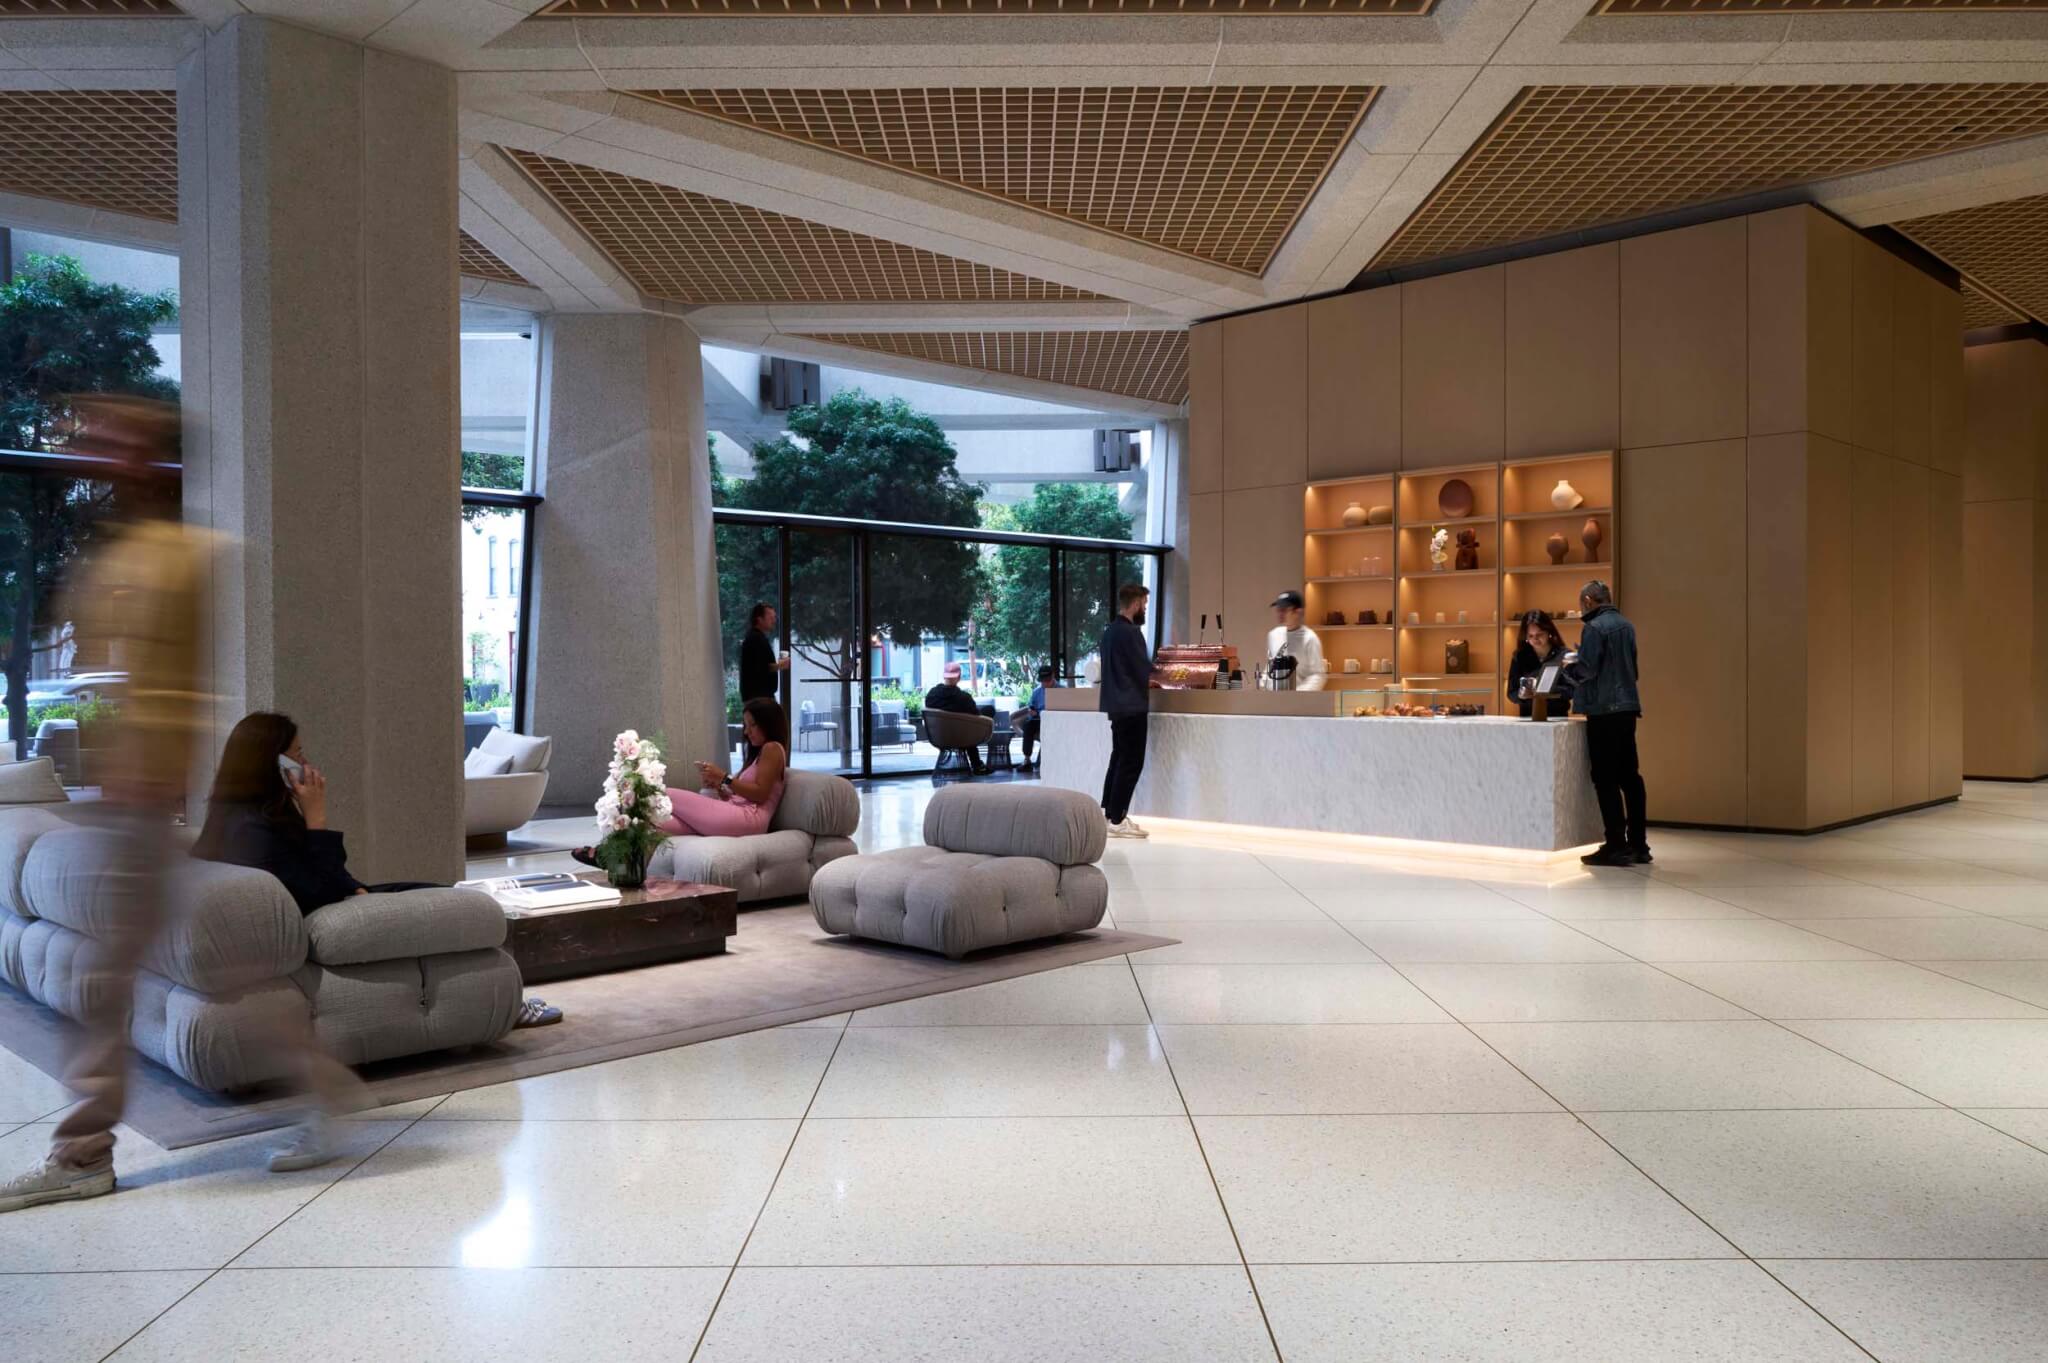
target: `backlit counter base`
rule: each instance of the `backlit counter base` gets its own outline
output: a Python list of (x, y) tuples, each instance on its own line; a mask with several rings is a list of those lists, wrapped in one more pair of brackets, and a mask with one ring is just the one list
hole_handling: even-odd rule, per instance
[[(1535, 723), (1513, 718), (1344, 718), (1218, 713), (1161, 713), (1156, 705), (1149, 722), (1148, 758), (1131, 810), (1135, 815), (1419, 843), (1412, 852), (1501, 849), (1534, 859), (1600, 842), (1602, 824), (1590, 785), (1583, 724), (1562, 721)], [(1049, 707), (1042, 720), (1042, 772), (1045, 783), (1100, 795), (1110, 749), (1109, 721), (1093, 711)], [(1070, 704), (1095, 695), (1084, 691), (1061, 694)]]

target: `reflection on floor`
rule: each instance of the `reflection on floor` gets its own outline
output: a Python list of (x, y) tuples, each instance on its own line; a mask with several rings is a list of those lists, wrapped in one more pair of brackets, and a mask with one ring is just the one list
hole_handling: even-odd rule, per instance
[[(1491, 868), (1260, 856), (1168, 842), (1111, 845), (1114, 919), (1181, 940), (1169, 949), (515, 1084), (488, 1103), (425, 1101), (354, 1122), (349, 1163), (294, 1177), (261, 1172), (259, 1138), (170, 1154), (124, 1140), (124, 1193), (96, 1203), (0, 1217), (0, 1353), (17, 1360), (357, 1358), (685, 1360), (1517, 1360), (2037, 1360), (2048, 1330), (2048, 788), (1973, 784), (1962, 803), (1806, 840), (1664, 831), (1653, 870), (1516, 876)], [(0, 1052), (0, 1164), (17, 1168), (42, 1148), (62, 1093)], [(875, 847), (914, 838), (929, 782), (867, 790), (863, 840)]]

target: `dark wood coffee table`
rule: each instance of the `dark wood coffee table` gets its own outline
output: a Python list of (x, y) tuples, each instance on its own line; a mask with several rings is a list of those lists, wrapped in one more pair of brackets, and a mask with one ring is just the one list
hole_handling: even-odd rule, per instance
[[(726, 939), (736, 934), (737, 891), (722, 886), (669, 880), (649, 880), (643, 889), (622, 891), (622, 902), (530, 917), (508, 918), (506, 947), (520, 966), (524, 982), (533, 984), (724, 953)], [(585, 873), (578, 878), (605, 884), (603, 873)]]

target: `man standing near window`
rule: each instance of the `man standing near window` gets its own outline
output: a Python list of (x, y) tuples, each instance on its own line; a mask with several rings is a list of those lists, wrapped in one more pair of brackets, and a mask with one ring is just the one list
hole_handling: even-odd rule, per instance
[(1128, 808), (1145, 763), (1152, 661), (1143, 631), (1150, 591), (1140, 583), (1127, 583), (1118, 590), (1117, 611), (1099, 642), (1101, 677), (1099, 710), (1110, 718), (1113, 746), (1107, 770), (1102, 804), (1111, 836), (1142, 839), (1150, 836), (1128, 816)]
[(1580, 646), (1570, 672), (1574, 682), (1573, 709), (1586, 717), (1586, 735), (1591, 775), (1605, 828), (1603, 846), (1581, 859), (1586, 865), (1617, 867), (1651, 864), (1646, 832), (1645, 787), (1639, 771), (1636, 730), (1641, 711), (1638, 687), (1636, 635), (1632, 624), (1615, 607), (1609, 585), (1596, 579), (1583, 586), (1579, 599), (1583, 622)]
[[(777, 656), (772, 640), (778, 624), (777, 612), (772, 605), (761, 601), (752, 608), (749, 628), (741, 643), (739, 662), (739, 682), (741, 706), (754, 699), (778, 699), (779, 685), (778, 672), (786, 670), (790, 664), (787, 655)], [(759, 753), (751, 744), (744, 744), (746, 761), (750, 764)]]

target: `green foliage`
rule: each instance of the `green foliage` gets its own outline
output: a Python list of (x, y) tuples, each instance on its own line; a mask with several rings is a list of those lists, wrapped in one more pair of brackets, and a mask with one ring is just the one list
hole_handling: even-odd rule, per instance
[[(960, 478), (955, 451), (938, 423), (898, 399), (879, 400), (850, 389), (821, 404), (792, 409), (787, 434), (755, 447), (753, 478), (726, 481), (713, 463), (724, 506), (837, 517), (977, 528), (982, 487)], [(962, 630), (979, 592), (980, 572), (975, 546), (921, 538), (878, 536), (870, 540), (871, 604), (878, 632), (897, 644), (916, 645), (927, 635), (952, 636)], [(801, 533), (792, 536), (789, 611), (798, 658), (824, 676), (845, 679), (857, 674), (861, 648), (850, 536)], [(745, 630), (745, 610), (755, 600), (775, 600), (778, 581), (775, 535), (731, 525), (721, 530), (719, 549), (721, 597), (729, 648)]]
[(152, 341), (152, 328), (176, 320), (178, 306), (173, 292), (144, 293), (116, 284), (94, 282), (74, 258), (31, 255), (12, 281), (0, 290), (0, 445), (38, 452), (60, 444), (72, 417), (67, 395), (84, 392), (122, 393), (176, 400), (176, 385), (155, 375), (160, 361)]
[[(1039, 666), (1048, 660), (1051, 552), (1034, 546), (999, 545), (988, 562), (986, 590), (975, 612), (977, 644), (994, 665), (995, 679), (1000, 688), (1019, 687), (1027, 697)], [(1104, 483), (1040, 483), (1029, 498), (1009, 508), (989, 508), (991, 528), (1128, 541), (1133, 531), (1132, 518), (1119, 507), (1115, 486)], [(1110, 612), (1101, 555), (1069, 555), (1065, 607), (1068, 658), (1078, 659), (1093, 651)]]
[(906, 717), (913, 721), (921, 717), (924, 706), (924, 692), (909, 689), (895, 682), (873, 686), (872, 693), (874, 701), (900, 701), (904, 703)]
[[(90, 279), (74, 258), (33, 256), (0, 292), (0, 446), (38, 452), (62, 446), (74, 419), (68, 395), (85, 392), (121, 393), (175, 401), (177, 386), (158, 376), (152, 329), (177, 318), (173, 293), (146, 293)], [(10, 737), (20, 744), (27, 735), (26, 685), (38, 631), (53, 625), (61, 578), (91, 542), (96, 526), (113, 511), (114, 489), (105, 483), (11, 476), (0, 480), (0, 670), (6, 676)]]
[[(461, 465), (461, 487), (519, 491), (524, 489), (525, 460), (519, 456), (462, 450), (460, 457)], [(499, 508), (465, 504), (460, 511), (464, 523), (473, 523), (481, 517), (497, 513)]]

